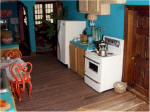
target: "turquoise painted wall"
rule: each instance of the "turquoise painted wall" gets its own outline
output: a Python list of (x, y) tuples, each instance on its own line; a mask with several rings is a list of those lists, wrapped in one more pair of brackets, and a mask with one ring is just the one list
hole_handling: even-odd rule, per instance
[(27, 18), (28, 23), (29, 37), (30, 42), (30, 46), (31, 52), (36, 52), (36, 42), (35, 37), (34, 22), (33, 7), (36, 1), (36, 0), (29, 1), (25, 0), (19, 0), (24, 4), (27, 14), (27, 16), (28, 20)]
[[(95, 22), (95, 26), (104, 28), (104, 35), (106, 35), (122, 39), (124, 38), (124, 6), (123, 4), (112, 4), (111, 7), (111, 13), (110, 15), (98, 16), (98, 20)], [(87, 22), (87, 30), (88, 34), (91, 34), (90, 27), (89, 28), (88, 22), (86, 18), (86, 14), (83, 14), (79, 13), (78, 8), (78, 2), (77, 0), (75, 1), (63, 1), (63, 5), (68, 7), (68, 14), (67, 19), (76, 20), (86, 20)], [(126, 4), (125, 5), (149, 5), (149, 0), (127, 0)]]
[[(15, 33), (14, 30), (14, 25), (12, 24), (10, 24), (10, 18), (18, 18), (18, 7), (17, 2), (8, 2), (10, 3), (7, 2), (5, 3), (1, 3), (1, 10), (5, 10), (9, 9), (12, 10), (12, 17), (4, 17), (1, 19), (7, 19), (9, 24), (8, 27), (10, 31), (11, 29), (13, 36), (13, 38)], [(18, 29), (19, 32), (19, 25), (17, 25)]]

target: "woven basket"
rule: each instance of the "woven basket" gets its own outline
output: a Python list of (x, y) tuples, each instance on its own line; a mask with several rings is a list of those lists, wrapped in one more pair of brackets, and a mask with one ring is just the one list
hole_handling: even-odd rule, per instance
[(1, 39), (4, 45), (5, 44), (11, 44), (13, 40), (12, 36), (12, 32), (9, 30), (3, 30), (5, 31), (1, 31)]
[(113, 84), (115, 92), (118, 93), (122, 93), (126, 92), (127, 84), (123, 82), (116, 82), (115, 84), (114, 82), (114, 86)]
[(80, 37), (81, 42), (88, 42), (88, 38), (87, 35), (81, 34)]

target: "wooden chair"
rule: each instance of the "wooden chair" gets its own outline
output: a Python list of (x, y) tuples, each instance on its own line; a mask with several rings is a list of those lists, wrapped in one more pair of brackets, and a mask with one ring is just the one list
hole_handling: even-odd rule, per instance
[(21, 101), (21, 93), (25, 91), (25, 85), (28, 84), (29, 84), (28, 96), (30, 97), (31, 95), (32, 86), (31, 79), (31, 74), (30, 76), (32, 69), (32, 64), (29, 62), (24, 62), (23, 64), (17, 63), (14, 64), (10, 66), (10, 74), (8, 74), (8, 77), (12, 91), (12, 92), (15, 97), (15, 93), (17, 94), (19, 101), (20, 103)]
[(11, 49), (13, 50), (8, 50), (4, 52), (3, 57), (7, 58), (8, 57), (12, 58), (10, 59), (18, 58), (22, 58), (22, 54), (20, 50), (16, 49)]

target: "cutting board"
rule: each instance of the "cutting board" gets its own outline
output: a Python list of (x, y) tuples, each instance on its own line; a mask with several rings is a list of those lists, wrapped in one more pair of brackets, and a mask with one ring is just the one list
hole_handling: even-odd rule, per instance
[(0, 98), (0, 111), (4, 111), (9, 109), (10, 108), (10, 104), (4, 100)]

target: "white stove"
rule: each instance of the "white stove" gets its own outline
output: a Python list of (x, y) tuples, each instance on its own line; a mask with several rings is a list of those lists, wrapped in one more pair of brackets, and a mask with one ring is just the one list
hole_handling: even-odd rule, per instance
[(115, 37), (104, 36), (104, 39), (108, 45), (108, 47), (107, 56), (104, 57), (97, 55), (97, 53), (93, 51), (86, 51), (85, 57), (85, 73), (84, 80), (86, 84), (87, 84), (94, 89), (99, 92), (102, 92), (109, 89), (113, 88), (113, 84), (118, 81), (121, 81), (122, 76), (122, 72), (123, 56), (123, 51), (124, 41), (121, 39), (113, 38)]

